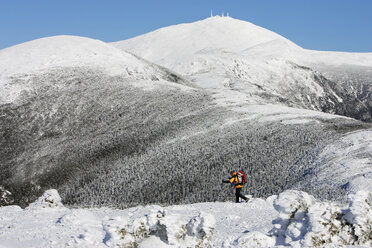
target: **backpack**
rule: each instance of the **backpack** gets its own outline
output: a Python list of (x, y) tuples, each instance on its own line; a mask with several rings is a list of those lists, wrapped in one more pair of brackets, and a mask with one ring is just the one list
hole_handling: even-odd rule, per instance
[(240, 170), (242, 171), (238, 171), (237, 174), (238, 184), (243, 184), (247, 183), (246, 175), (245, 175), (244, 171)]

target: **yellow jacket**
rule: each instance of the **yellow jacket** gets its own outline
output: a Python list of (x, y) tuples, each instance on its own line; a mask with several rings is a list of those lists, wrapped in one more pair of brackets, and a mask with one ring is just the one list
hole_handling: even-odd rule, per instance
[(241, 184), (239, 184), (237, 176), (237, 173), (235, 172), (231, 175), (233, 176), (229, 179), (230, 183), (233, 183), (234, 185), (235, 190), (237, 188), (241, 188), (244, 186)]

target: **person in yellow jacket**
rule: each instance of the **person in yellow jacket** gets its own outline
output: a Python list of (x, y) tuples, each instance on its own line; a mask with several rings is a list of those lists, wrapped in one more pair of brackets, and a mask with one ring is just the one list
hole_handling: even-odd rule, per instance
[(238, 173), (234, 171), (230, 173), (231, 177), (230, 176), (229, 180), (224, 180), (221, 182), (226, 183), (231, 183), (234, 187), (235, 189), (236, 203), (239, 203), (240, 198), (244, 199), (247, 203), (249, 199), (242, 194), (241, 191), (243, 187), (243, 183), (239, 183), (238, 177)]

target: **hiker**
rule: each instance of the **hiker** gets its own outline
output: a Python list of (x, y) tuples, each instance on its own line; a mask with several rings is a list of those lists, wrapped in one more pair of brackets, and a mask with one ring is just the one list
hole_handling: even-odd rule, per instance
[(229, 180), (222, 180), (223, 183), (230, 183), (233, 185), (234, 185), (235, 190), (236, 202), (237, 204), (239, 202), (239, 198), (243, 198), (247, 203), (249, 199), (242, 194), (241, 191), (243, 186), (246, 182), (246, 176), (243, 171), (237, 171), (239, 172), (232, 171), (231, 173), (230, 171), (231, 178), (230, 176)]

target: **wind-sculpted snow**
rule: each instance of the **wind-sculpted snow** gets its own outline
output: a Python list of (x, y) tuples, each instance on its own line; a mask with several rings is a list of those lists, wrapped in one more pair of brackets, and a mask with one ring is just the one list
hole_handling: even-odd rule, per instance
[(48, 190), (34, 203), (24, 209), (17, 206), (0, 207), (0, 247), (7, 247), (80, 247), (139, 247), (143, 248), (156, 247), (160, 248), (175, 247), (238, 247), (344, 247), (370, 247), (372, 243), (372, 196), (371, 192), (360, 191), (350, 195), (346, 204), (342, 204), (334, 202), (322, 202), (304, 192), (292, 190), (268, 197), (267, 199), (251, 198), (248, 203), (214, 202), (163, 207), (158, 205), (139, 206), (132, 208), (120, 210), (105, 208), (77, 208), (69, 209), (62, 205), (58, 193), (54, 190)]

